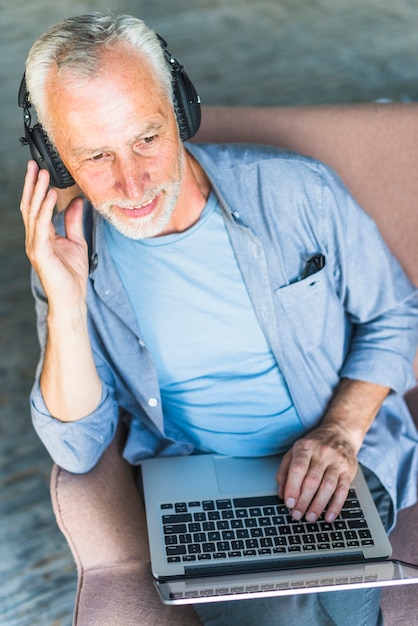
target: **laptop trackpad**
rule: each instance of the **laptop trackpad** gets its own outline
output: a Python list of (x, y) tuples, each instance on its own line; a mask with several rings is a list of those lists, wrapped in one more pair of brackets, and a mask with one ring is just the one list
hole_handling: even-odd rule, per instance
[(213, 459), (220, 493), (277, 493), (277, 485), (275, 477), (280, 463), (280, 457), (246, 458), (215, 456)]

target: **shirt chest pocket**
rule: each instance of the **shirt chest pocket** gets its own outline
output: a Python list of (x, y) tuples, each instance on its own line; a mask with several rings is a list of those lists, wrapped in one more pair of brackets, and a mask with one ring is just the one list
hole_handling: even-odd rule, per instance
[(330, 287), (325, 269), (322, 269), (311, 276), (275, 290), (278, 307), (278, 318), (279, 334), (287, 328), (292, 330), (297, 342), (307, 351), (319, 346), (324, 340), (325, 333), (331, 332), (341, 314), (341, 306), (336, 296)]

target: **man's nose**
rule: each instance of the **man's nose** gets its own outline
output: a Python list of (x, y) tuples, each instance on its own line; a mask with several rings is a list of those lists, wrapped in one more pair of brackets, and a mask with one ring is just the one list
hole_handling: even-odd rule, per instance
[(117, 165), (114, 172), (115, 178), (115, 185), (118, 192), (122, 192), (123, 195), (131, 200), (138, 200), (142, 199), (144, 192), (144, 183), (146, 176), (146, 174), (141, 166), (140, 159), (134, 155), (129, 155), (131, 156), (122, 159), (118, 159)]

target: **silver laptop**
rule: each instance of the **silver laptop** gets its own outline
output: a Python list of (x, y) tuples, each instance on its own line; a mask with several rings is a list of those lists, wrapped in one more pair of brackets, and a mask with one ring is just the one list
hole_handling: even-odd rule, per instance
[(141, 464), (153, 577), (162, 601), (168, 604), (181, 604), (284, 595), (322, 591), (418, 582), (418, 567), (390, 560), (391, 546), (363, 475), (359, 468), (342, 512), (332, 524), (322, 518), (314, 523), (294, 521), (284, 503), (278, 499), (275, 477), (281, 457), (243, 458), (204, 454), (199, 455), (150, 459)]

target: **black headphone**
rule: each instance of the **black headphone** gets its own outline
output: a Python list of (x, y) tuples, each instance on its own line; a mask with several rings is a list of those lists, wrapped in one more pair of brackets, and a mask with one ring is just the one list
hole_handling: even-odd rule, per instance
[[(22, 145), (29, 145), (32, 158), (37, 162), (40, 168), (47, 169), (50, 174), (50, 184), (54, 187), (62, 189), (75, 185), (74, 181), (42, 126), (38, 122), (31, 128), (30, 95), (27, 88), (25, 75), (24, 73), (20, 86), (18, 96), (18, 104), (23, 110), (25, 136), (20, 139)], [(201, 118), (200, 99), (193, 84), (184, 69), (167, 50), (167, 44), (163, 38), (157, 35), (171, 70), (174, 108), (179, 129), (180, 139), (185, 141), (194, 136), (199, 129)]]

